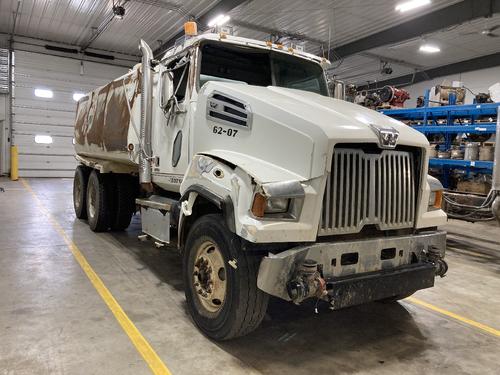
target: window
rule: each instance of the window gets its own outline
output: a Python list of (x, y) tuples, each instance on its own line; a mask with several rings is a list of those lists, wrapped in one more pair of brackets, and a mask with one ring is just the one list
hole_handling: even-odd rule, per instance
[(47, 135), (36, 135), (35, 138), (35, 143), (40, 144), (49, 144), (53, 143), (53, 140), (51, 136)]
[(189, 74), (189, 63), (190, 55), (187, 55), (180, 58), (174, 60), (167, 64), (167, 68), (173, 73), (173, 86), (176, 98), (179, 102), (185, 99), (187, 85)]
[(305, 60), (300, 59), (287, 55), (279, 53), (273, 53), (272, 56), (273, 71), (275, 78), (275, 86), (292, 88), (307, 91), (318, 93), (328, 97), (328, 93), (324, 78), (323, 70), (319, 65), (310, 63)]
[(322, 67), (317, 63), (283, 53), (262, 49), (257, 49), (239, 46), (221, 45), (213, 42), (204, 44), (201, 49), (200, 87), (208, 81), (228, 81), (260, 86), (276, 86), (309, 91), (328, 96), (328, 91)]
[(52, 90), (44, 89), (35, 89), (34, 92), (35, 96), (43, 98), (51, 98), (53, 97), (53, 93)]

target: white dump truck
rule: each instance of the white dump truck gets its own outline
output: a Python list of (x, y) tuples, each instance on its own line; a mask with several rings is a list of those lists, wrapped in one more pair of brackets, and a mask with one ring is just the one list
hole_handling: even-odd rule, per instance
[(202, 332), (213, 339), (222, 340), (244, 335), (257, 328), (265, 314), (269, 295), (298, 304), (307, 299), (323, 300), (332, 310), (372, 301), (401, 299), (420, 289), (432, 287), (436, 276), (443, 276), (447, 269), (445, 261), (445, 233), (436, 228), (446, 222), (446, 215), (441, 209), (442, 185), (427, 174), (427, 138), (407, 125), (371, 110), (329, 96), (322, 58), (279, 45), (213, 32), (188, 38), (156, 61), (146, 43), (141, 40), (142, 61), (127, 74), (79, 99), (75, 127), (75, 149), (78, 162), (74, 182), (74, 206), (77, 218), (87, 219), (92, 231), (125, 230), (134, 214), (140, 210), (143, 235), (159, 245), (175, 244), (182, 255), (186, 299), (191, 316)]

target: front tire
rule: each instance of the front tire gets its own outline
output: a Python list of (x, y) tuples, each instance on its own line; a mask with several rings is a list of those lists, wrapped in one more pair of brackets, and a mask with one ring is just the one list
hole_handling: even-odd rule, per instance
[(195, 323), (204, 334), (215, 340), (225, 340), (245, 335), (256, 329), (262, 321), (266, 311), (269, 296), (257, 288), (257, 275), (261, 257), (245, 253), (241, 248), (241, 239), (229, 231), (224, 222), (222, 215), (216, 214), (209, 214), (198, 219), (193, 225), (188, 234), (183, 259), (183, 273), (187, 303), (189, 311)]
[(110, 209), (109, 205), (110, 199), (110, 195), (109, 182), (106, 175), (101, 174), (95, 170), (93, 170), (90, 175), (87, 187), (87, 211), (88, 223), (92, 231), (97, 232), (101, 232), (106, 231), (109, 227), (109, 219)]

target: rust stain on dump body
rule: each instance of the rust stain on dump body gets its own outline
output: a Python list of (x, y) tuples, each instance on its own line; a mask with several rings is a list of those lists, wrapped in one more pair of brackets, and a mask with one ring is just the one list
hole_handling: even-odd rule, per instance
[(111, 82), (106, 85), (95, 90), (78, 103), (75, 124), (75, 143), (86, 148), (91, 145), (96, 145), (104, 151), (120, 151), (127, 152), (128, 135), (130, 120), (130, 115), (127, 103), (127, 97), (125, 87), (134, 89), (132, 97), (130, 99), (130, 107), (132, 108), (136, 98), (140, 92), (140, 75), (136, 70), (125, 77)]

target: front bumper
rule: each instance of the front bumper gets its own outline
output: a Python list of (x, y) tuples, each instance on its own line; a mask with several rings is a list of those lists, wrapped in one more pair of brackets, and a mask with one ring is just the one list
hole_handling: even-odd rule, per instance
[[(270, 254), (262, 259), (257, 282), (259, 288), (269, 294), (287, 300), (291, 300), (287, 290), (287, 283), (293, 278), (298, 266), (306, 259), (316, 261), (322, 277), (327, 283), (327, 291), (330, 296), (338, 299), (339, 308), (414, 291), (432, 286), (429, 280), (431, 274), (433, 279), (435, 266), (431, 263), (428, 254), (440, 258), (444, 258), (446, 243), (446, 231), (428, 231), (412, 235), (385, 237), (328, 243), (317, 243), (293, 248), (277, 254)], [(350, 293), (350, 297), (339, 298), (336, 289), (341, 293)], [(370, 288), (374, 288), (375, 292), (370, 292)]]
[(337, 278), (331, 278), (326, 281), (326, 285), (331, 307), (337, 309), (392, 297), (399, 295), (404, 295), (422, 289), (428, 288), (434, 286), (435, 272), (435, 266), (431, 263), (422, 263), (399, 267), (395, 269), (364, 274)]

